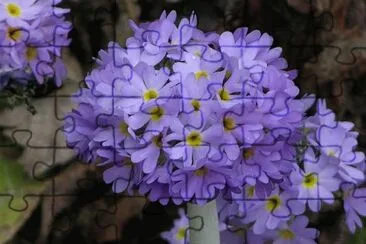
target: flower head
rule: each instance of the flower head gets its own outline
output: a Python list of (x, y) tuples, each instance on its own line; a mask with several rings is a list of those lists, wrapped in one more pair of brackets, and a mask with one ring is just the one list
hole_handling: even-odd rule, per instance
[[(310, 116), (306, 113), (316, 99), (309, 95), (298, 98), (300, 92), (294, 81), (297, 71), (287, 70), (287, 61), (281, 57), (282, 48), (272, 48), (273, 38), (256, 30), (249, 32), (247, 28), (239, 28), (233, 32), (227, 31), (219, 35), (215, 33), (205, 33), (197, 28), (197, 17), (195, 13), (177, 22), (177, 13), (164, 11), (158, 20), (138, 24), (129, 21), (134, 35), (127, 39), (125, 47), (113, 42), (109, 43), (108, 50), (98, 52), (97, 67), (88, 74), (85, 80), (86, 85), (76, 97), (77, 108), (68, 115), (65, 128), (68, 145), (76, 149), (83, 158), (89, 161), (98, 159), (106, 168), (102, 178), (117, 192), (127, 191), (130, 195), (138, 193), (162, 204), (192, 202), (202, 205), (214, 199), (218, 200), (220, 208), (219, 216), (224, 225), (243, 230), (249, 242), (259, 243), (270, 239), (277, 243), (313, 243), (316, 236), (315, 229), (307, 228), (308, 218), (301, 216), (308, 208), (317, 213), (323, 204), (333, 204), (336, 192), (340, 189), (341, 182), (360, 184), (364, 181), (364, 154), (356, 151), (358, 133), (351, 131), (353, 123), (336, 121), (334, 112), (327, 108), (324, 100), (318, 100), (316, 115)], [(23, 63), (23, 59), (10, 58), (19, 52), (27, 59), (27, 63), (43, 77), (54, 66), (38, 65), (53, 60), (49, 50), (33, 45), (21, 48), (16, 45), (23, 40), (22, 28), (13, 26), (0, 39), (11, 47), (4, 60), (10, 63), (4, 70)], [(364, 216), (364, 211), (360, 209), (363, 199), (350, 195), (347, 189), (341, 188), (345, 194), (344, 199), (347, 223), (353, 232), (360, 223), (359, 215)], [(187, 239), (187, 222), (181, 213), (182, 222), (176, 223), (172, 230), (163, 234), (164, 238), (174, 243), (184, 243)], [(222, 236), (233, 243), (245, 237), (240, 235), (230, 235), (227, 228)], [(41, 41), (36, 35), (31, 35), (32, 45)], [(362, 187), (354, 192), (364, 193)], [(57, 74), (64, 73), (60, 68)], [(67, 42), (61, 38), (61, 44)]]
[[(20, 72), (24, 73), (23, 78), (30, 80), (36, 80), (38, 84), (42, 84), (52, 78), (55, 82), (56, 86), (60, 87), (67, 74), (65, 67), (61, 59), (61, 51), (63, 47), (67, 47), (71, 41), (66, 37), (71, 29), (71, 23), (65, 20), (65, 15), (69, 10), (54, 6), (62, 1), (44, 0), (45, 1), (28, 0), (5, 0), (0, 3), (0, 32), (4, 36), (0, 38), (0, 54), (2, 58), (0, 62), (0, 69), (10, 67), (15, 72)], [(11, 82), (7, 85), (11, 86), (14, 83), (21, 83), (16, 76), (11, 76)]]

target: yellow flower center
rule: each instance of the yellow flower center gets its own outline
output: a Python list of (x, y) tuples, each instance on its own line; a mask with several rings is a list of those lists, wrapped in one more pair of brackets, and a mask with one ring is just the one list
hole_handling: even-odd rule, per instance
[(204, 77), (204, 78), (208, 78), (208, 73), (205, 71), (199, 71), (195, 73), (195, 79), (198, 80)]
[(32, 61), (33, 60), (37, 57), (37, 52), (36, 48), (32, 47), (28, 47), (26, 50), (26, 58), (28, 61)]
[(247, 149), (243, 149), (242, 154), (243, 158), (246, 160), (248, 160), (253, 157), (255, 152), (254, 149), (250, 148), (245, 148)]
[(248, 197), (253, 197), (255, 192), (255, 187), (253, 186), (251, 186), (247, 188), (246, 191)]
[(218, 93), (221, 100), (226, 101), (230, 100), (231, 98), (230, 94), (229, 93), (226, 89), (222, 88), (224, 89), (220, 89)]
[(20, 40), (20, 39), (22, 35), (21, 30), (19, 28), (9, 27), (8, 27), (6, 35), (8, 39), (10, 39), (16, 41)]
[(13, 17), (19, 17), (21, 14), (21, 9), (19, 5), (12, 3), (8, 4), (7, 3), (7, 8), (6, 8), (8, 12), (9, 15)]
[(291, 240), (295, 238), (295, 235), (291, 230), (287, 229), (283, 229), (285, 230), (280, 230), (279, 233), (279, 235), (282, 239), (287, 240)]
[(121, 122), (119, 126), (119, 131), (124, 135), (128, 136), (129, 134), (128, 130), (128, 126), (125, 122)]
[(305, 175), (305, 176), (302, 183), (304, 187), (310, 189), (316, 187), (318, 180), (317, 175), (312, 173), (310, 174)]
[(266, 206), (265, 204), (265, 209), (269, 212), (271, 212), (275, 210), (279, 207), (280, 207), (281, 203), (281, 198), (280, 200), (279, 196), (276, 195), (271, 197), (267, 200)]
[(206, 167), (202, 167), (202, 168), (195, 170), (194, 173), (195, 175), (200, 177), (204, 176), (208, 173), (208, 169)]
[(245, 233), (246, 234), (245, 230), (241, 229), (242, 230), (238, 230), (234, 232), (234, 234), (245, 239), (246, 237)]
[(133, 167), (133, 161), (132, 163), (131, 158), (125, 158), (123, 162), (123, 165), (127, 167)]
[(183, 240), (185, 238), (186, 232), (186, 228), (179, 228), (177, 233), (176, 235), (176, 239), (179, 240)]
[(194, 100), (191, 101), (191, 105), (193, 106), (194, 110), (195, 111), (199, 111), (200, 110), (200, 106), (201, 106), (199, 101), (194, 99)]
[(161, 133), (158, 135), (153, 137), (152, 140), (155, 146), (159, 148), (163, 147), (162, 146), (162, 139), (163, 137)]
[(151, 120), (155, 121), (159, 121), (164, 114), (164, 112), (163, 108), (159, 107), (155, 107), (151, 109), (150, 112)]
[(309, 134), (311, 132), (311, 128), (305, 127), (303, 130), (305, 134)]
[(330, 157), (335, 157), (336, 155), (336, 153), (332, 150), (328, 150), (327, 155)]
[(145, 101), (149, 101), (158, 97), (159, 94), (158, 93), (156, 90), (157, 89), (148, 89), (143, 95)]
[(233, 118), (231, 117), (226, 116), (223, 120), (223, 123), (225, 131), (230, 131), (234, 129), (236, 125), (236, 124)]
[(194, 52), (194, 54), (196, 57), (200, 57), (201, 55), (202, 54), (198, 51)]
[(186, 139), (186, 140), (188, 144), (189, 145), (193, 147), (195, 147), (200, 146), (202, 142), (202, 138), (200, 133), (197, 131), (193, 131), (191, 132), (190, 132)]

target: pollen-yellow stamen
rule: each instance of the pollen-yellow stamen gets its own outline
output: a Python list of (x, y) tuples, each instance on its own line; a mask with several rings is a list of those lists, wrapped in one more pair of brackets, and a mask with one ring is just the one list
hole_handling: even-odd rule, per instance
[(204, 176), (208, 173), (208, 169), (206, 167), (202, 167), (202, 168), (195, 170), (194, 173), (196, 176), (200, 176), (200, 177)]
[(279, 196), (275, 195), (275, 196), (270, 197), (267, 201), (265, 205), (265, 209), (270, 212), (271, 212), (277, 209), (281, 204), (281, 200)]
[(195, 147), (200, 146), (202, 142), (202, 138), (200, 133), (197, 131), (193, 131), (191, 132), (190, 132), (186, 139), (186, 140), (188, 144), (189, 145), (193, 147)]
[(285, 230), (280, 230), (279, 233), (279, 235), (282, 239), (287, 240), (291, 240), (295, 238), (295, 235), (291, 230), (287, 229), (283, 229)]
[(164, 114), (164, 112), (163, 108), (159, 107), (155, 107), (151, 109), (150, 112), (151, 120), (155, 121), (159, 121)]
[(199, 101), (195, 99), (191, 101), (191, 105), (193, 106), (194, 110), (195, 111), (199, 111), (200, 110), (200, 106), (201, 106)]
[(250, 148), (247, 148), (242, 151), (242, 155), (245, 160), (248, 160), (253, 157), (255, 152), (254, 149)]
[(123, 165), (127, 167), (133, 167), (133, 163), (131, 159), (132, 158), (125, 158), (123, 162)]
[(119, 130), (121, 134), (122, 132), (122, 134), (127, 136), (128, 135), (129, 135), (128, 129), (128, 125), (124, 122), (121, 122), (119, 126)]
[(186, 228), (179, 228), (176, 235), (176, 239), (179, 240), (183, 240), (185, 238), (186, 232)]
[(249, 186), (246, 190), (247, 196), (249, 197), (253, 197), (255, 192), (255, 187), (253, 186)]
[(145, 101), (149, 101), (158, 97), (159, 95), (157, 91), (155, 90), (157, 89), (148, 89), (143, 95), (143, 97)]
[(225, 131), (230, 131), (234, 129), (236, 125), (235, 121), (232, 117), (226, 116), (223, 120), (223, 124)]
[(37, 56), (37, 49), (33, 47), (28, 47), (26, 50), (26, 58), (29, 62), (30, 61), (34, 60)]
[(19, 17), (21, 14), (21, 9), (19, 5), (12, 3), (8, 4), (7, 4), (6, 8), (8, 12), (9, 15), (13, 17)]
[(309, 134), (311, 132), (311, 128), (305, 127), (303, 130), (305, 134)]
[(208, 78), (208, 73), (205, 71), (199, 71), (195, 73), (195, 79), (198, 80), (204, 77), (204, 78)]
[(7, 38), (11, 40), (16, 41), (20, 40), (20, 39), (22, 35), (21, 30), (19, 28), (9, 27), (8, 27), (6, 35)]
[(218, 93), (221, 100), (226, 101), (230, 100), (231, 98), (230, 94), (227, 90), (223, 88), (224, 89), (220, 89)]
[(310, 173), (312, 174), (309, 174), (305, 175), (305, 176), (302, 183), (305, 188), (311, 189), (317, 186), (318, 179), (316, 174)]
[(331, 157), (335, 157), (336, 155), (336, 154), (333, 150), (329, 150), (327, 153), (328, 156)]

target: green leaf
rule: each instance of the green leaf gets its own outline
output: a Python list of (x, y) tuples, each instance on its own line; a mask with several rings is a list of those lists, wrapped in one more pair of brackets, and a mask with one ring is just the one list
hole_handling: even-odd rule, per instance
[(22, 166), (14, 162), (11, 162), (0, 158), (0, 232), (0, 243), (4, 243), (8, 241), (13, 237), (28, 218), (36, 207), (40, 199), (39, 194), (44, 190), (44, 184), (41, 182), (31, 178), (24, 172)]

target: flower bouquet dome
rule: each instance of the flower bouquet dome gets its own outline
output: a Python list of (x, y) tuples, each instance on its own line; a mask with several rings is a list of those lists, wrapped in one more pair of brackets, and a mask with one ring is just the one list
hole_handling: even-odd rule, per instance
[[(164, 205), (170, 201), (178, 205), (186, 202), (203, 207), (214, 200), (220, 208), (219, 220), (226, 224), (220, 238), (226, 238), (229, 226), (244, 226), (253, 239), (250, 243), (259, 243), (259, 239), (280, 239), (293, 241), (275, 243), (311, 243), (316, 237), (316, 229), (307, 229), (308, 219), (304, 216), (306, 208), (317, 213), (323, 204), (333, 204), (335, 193), (354, 189), (364, 181), (364, 154), (356, 151), (358, 133), (351, 131), (354, 125), (349, 122), (336, 122), (334, 113), (327, 108), (324, 99), (316, 102), (317, 112), (311, 116), (306, 113), (314, 103), (315, 97), (309, 94), (299, 98), (299, 88), (293, 83), (298, 73), (294, 70), (287, 70), (288, 66), (279, 47), (272, 47), (274, 38), (257, 30), (251, 31), (247, 28), (238, 28), (234, 32), (206, 33), (197, 27), (197, 17), (195, 13), (178, 21), (176, 11), (163, 12), (157, 21), (138, 24), (130, 22), (134, 35), (127, 39), (124, 49), (118, 43), (110, 42), (107, 50), (101, 50), (96, 60), (97, 66), (85, 78), (86, 88), (81, 88), (74, 100), (79, 106), (65, 117), (65, 131), (68, 145), (86, 162), (95, 162), (106, 167), (102, 177), (116, 193), (127, 191), (129, 195), (141, 194)], [(347, 193), (345, 208), (348, 226), (354, 231), (355, 224), (360, 225), (358, 214), (366, 214), (357, 207), (361, 200)], [(186, 233), (175, 227), (179, 234)]]

